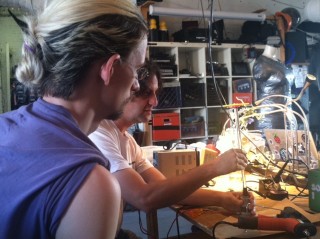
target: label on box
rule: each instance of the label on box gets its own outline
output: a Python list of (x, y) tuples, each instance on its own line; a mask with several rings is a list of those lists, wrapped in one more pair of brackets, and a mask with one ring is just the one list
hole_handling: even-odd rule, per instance
[(243, 79), (236, 79), (232, 81), (233, 88), (233, 92), (236, 93), (248, 93), (252, 92), (252, 85), (250, 77), (249, 79), (245, 78)]
[(252, 104), (252, 93), (233, 93), (232, 100), (233, 103), (247, 103)]

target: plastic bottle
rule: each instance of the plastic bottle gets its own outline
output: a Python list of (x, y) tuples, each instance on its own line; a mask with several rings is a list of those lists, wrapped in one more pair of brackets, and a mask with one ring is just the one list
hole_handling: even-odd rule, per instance
[(159, 41), (166, 42), (170, 41), (169, 40), (169, 36), (167, 26), (165, 21), (161, 21), (160, 23), (159, 36)]
[(156, 19), (152, 18), (151, 18), (149, 22), (149, 38), (148, 40), (152, 42), (160, 40), (158, 38), (158, 32)]

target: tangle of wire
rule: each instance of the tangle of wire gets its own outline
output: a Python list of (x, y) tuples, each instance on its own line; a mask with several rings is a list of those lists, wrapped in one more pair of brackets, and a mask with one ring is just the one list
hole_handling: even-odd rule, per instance
[(149, 234), (147, 229), (144, 228), (141, 218), (141, 214), (139, 209), (138, 211), (139, 219), (139, 227), (141, 232), (149, 237), (155, 238), (155, 235), (151, 235)]
[(180, 234), (179, 223), (178, 219), (179, 215), (179, 208), (176, 212), (176, 213), (175, 217), (171, 224), (167, 233), (167, 234), (166, 238), (168, 239), (169, 237), (169, 235), (174, 224), (176, 222), (177, 231), (177, 235), (178, 239), (180, 239)]

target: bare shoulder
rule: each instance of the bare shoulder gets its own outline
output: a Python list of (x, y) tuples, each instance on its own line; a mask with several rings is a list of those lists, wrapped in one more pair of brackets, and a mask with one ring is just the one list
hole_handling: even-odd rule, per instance
[(114, 238), (117, 229), (120, 210), (121, 194), (119, 185), (116, 179), (103, 167), (99, 165), (96, 165), (87, 178), (73, 200), (61, 221), (56, 234), (56, 239), (75, 238), (79, 239), (84, 238)]

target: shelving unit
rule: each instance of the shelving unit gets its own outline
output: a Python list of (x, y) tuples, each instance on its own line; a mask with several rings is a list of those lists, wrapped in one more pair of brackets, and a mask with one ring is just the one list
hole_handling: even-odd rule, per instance
[[(215, 62), (214, 69), (216, 81), (226, 101), (220, 102), (217, 95), (209, 64), (210, 60), (207, 43), (190, 43), (168, 42), (150, 42), (148, 49), (149, 58), (157, 61), (160, 66), (163, 76), (164, 88), (159, 97), (159, 104), (157, 108), (153, 110), (153, 114), (172, 113), (178, 113), (180, 117), (180, 126), (179, 124), (180, 135), (180, 139), (170, 139), (170, 133), (167, 140), (156, 141), (152, 137), (153, 130), (160, 130), (162, 128), (150, 126), (148, 132), (150, 140), (147, 144), (162, 145), (168, 141), (175, 140), (187, 141), (189, 143), (200, 141), (205, 141), (211, 138), (215, 138), (219, 135), (226, 120), (227, 116), (221, 106), (221, 104), (231, 104), (233, 101), (232, 97), (234, 92), (233, 83), (236, 80), (243, 80), (250, 79), (252, 83), (250, 89), (253, 90), (255, 84), (252, 80), (251, 69), (253, 64), (253, 60), (249, 62), (245, 56), (248, 45), (236, 44), (232, 44), (212, 45), (211, 53), (213, 62)], [(263, 51), (264, 45), (249, 46), (254, 47), (260, 55)], [(164, 123), (164, 128), (170, 128), (170, 123)], [(254, 98), (254, 92), (252, 92), (252, 98)]]

